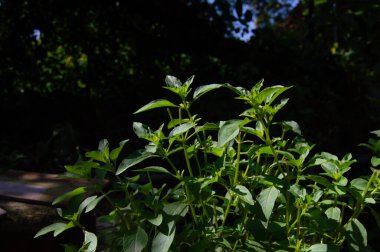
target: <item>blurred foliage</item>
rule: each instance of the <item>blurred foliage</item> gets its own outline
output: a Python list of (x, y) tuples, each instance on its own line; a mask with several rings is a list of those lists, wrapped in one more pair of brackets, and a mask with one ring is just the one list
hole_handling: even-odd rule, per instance
[[(39, 141), (47, 144), (57, 125), (69, 124), (81, 136), (71, 144), (71, 153), (77, 153), (77, 146), (95, 145), (98, 139), (107, 137), (119, 140), (131, 133), (125, 130), (132, 121), (129, 116), (137, 108), (133, 106), (156, 96), (162, 83), (155, 83), (166, 75), (175, 73), (181, 78), (196, 74), (195, 85), (203, 85), (205, 80), (219, 83), (223, 81), (247, 87), (264, 77), (269, 85), (278, 83), (295, 86), (286, 116), (296, 120), (303, 126), (305, 136), (313, 142), (321, 142), (321, 148), (338, 153), (344, 153), (366, 139), (368, 131), (377, 128), (380, 122), (379, 114), (380, 34), (379, 26), (380, 4), (376, 1), (360, 1), (350, 0), (338, 1), (316, 0), (291, 1), (283, 0), (185, 0), (104, 1), (0, 0), (0, 111), (4, 119), (1, 125), (2, 153), (24, 153), (22, 146), (26, 144), (36, 146)], [(214, 115), (220, 119), (235, 112), (233, 103), (218, 106), (219, 115)], [(207, 109), (224, 96), (212, 97), (198, 109)], [(28, 156), (38, 156), (38, 147), (33, 147)], [(241, 41), (238, 36), (252, 37), (247, 42)], [(150, 115), (153, 122), (162, 115)], [(34, 164), (42, 167), (41, 161)]]

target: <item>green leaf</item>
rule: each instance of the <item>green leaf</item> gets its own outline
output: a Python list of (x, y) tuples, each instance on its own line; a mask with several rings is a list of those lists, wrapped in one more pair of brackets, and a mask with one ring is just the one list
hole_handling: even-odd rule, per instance
[(153, 101), (152, 101), (147, 104), (139, 109), (135, 112), (133, 113), (135, 114), (143, 112), (149, 110), (162, 107), (177, 107), (176, 105), (165, 99), (158, 99)]
[(300, 128), (297, 122), (293, 121), (284, 121), (283, 123), (282, 121), (282, 126), (283, 126), (285, 130), (290, 130), (294, 132), (299, 135), (302, 135)]
[(163, 215), (162, 214), (158, 214), (156, 217), (147, 219), (150, 223), (156, 226), (162, 225), (161, 224), (163, 219)]
[(194, 91), (193, 98), (195, 100), (197, 99), (206, 93), (212, 90), (222, 87), (222, 85), (220, 84), (211, 84), (207, 85), (204, 85), (199, 87)]
[(364, 191), (368, 183), (368, 181), (362, 178), (355, 178), (357, 179), (353, 179), (350, 183), (350, 185), (353, 189), (354, 188), (360, 191)]
[(133, 122), (133, 130), (137, 137), (147, 139), (147, 138), (149, 139), (153, 134), (153, 133), (149, 126), (143, 124), (139, 122)]
[(340, 218), (341, 212), (340, 208), (336, 207), (332, 207), (328, 208), (325, 212), (325, 213), (328, 218), (336, 221), (339, 222)]
[(194, 125), (190, 123), (184, 123), (176, 127), (170, 132), (169, 137), (170, 138), (171, 138), (175, 136), (186, 132), (190, 129), (194, 127)]
[(268, 87), (262, 90), (255, 98), (255, 99), (259, 105), (260, 104), (265, 101), (265, 105), (266, 104), (270, 105), (280, 94), (287, 90), (291, 88), (292, 87), (286, 87), (279, 85), (276, 86)]
[(377, 167), (379, 164), (380, 166), (380, 158), (374, 156), (374, 157), (371, 158), (371, 162), (372, 166)]
[(93, 210), (97, 205), (105, 196), (106, 195), (102, 195), (102, 196), (96, 198), (89, 203), (86, 208), (85, 213), (87, 213)]
[(78, 208), (78, 209), (77, 213), (80, 214), (81, 214), (84, 209), (93, 201), (96, 200), (97, 196), (95, 195), (93, 196), (87, 197), (86, 199), (82, 201)]
[(104, 153), (98, 150), (94, 151), (90, 151), (85, 153), (85, 156), (94, 160), (99, 161), (105, 163), (106, 163), (106, 159)]
[(182, 83), (181, 82), (177, 77), (173, 76), (167, 75), (165, 79), (165, 84), (166, 82), (167, 86), (172, 87), (178, 87), (182, 86)]
[(188, 86), (192, 84), (195, 76), (194, 75), (190, 76), (185, 82), (184, 85)]
[(154, 252), (167, 252), (169, 249), (173, 241), (175, 234), (175, 226), (170, 233), (169, 235), (166, 235), (160, 232), (155, 236), (152, 242), (152, 246), (151, 251)]
[(182, 123), (189, 122), (190, 120), (186, 118), (187, 119), (173, 119), (168, 123), (167, 128), (169, 129), (173, 128), (178, 125)]
[(330, 162), (326, 162), (321, 164), (322, 169), (328, 174), (330, 175), (334, 175), (339, 173), (339, 167), (334, 163)]
[(137, 152), (130, 155), (125, 159), (121, 162), (116, 172), (116, 175), (119, 175), (129, 168), (151, 157), (156, 156), (151, 153), (145, 152)]
[(126, 252), (141, 252), (146, 246), (148, 242), (148, 236), (145, 231), (141, 227), (137, 227), (137, 228), (132, 234), (128, 235), (123, 238), (123, 251)]
[(173, 241), (175, 234), (176, 229), (174, 221), (172, 221), (167, 224), (167, 231), (166, 233), (160, 232), (155, 236), (152, 242), (152, 247), (151, 251), (154, 252), (167, 252), (169, 249)]
[(95, 252), (97, 247), (97, 236), (93, 233), (86, 231), (84, 231), (84, 242), (82, 248), (84, 248), (83, 252)]
[(294, 184), (290, 187), (289, 192), (297, 198), (302, 198), (300, 199), (305, 200), (307, 194), (306, 189), (301, 186), (302, 185), (296, 184)]
[(237, 87), (233, 86), (230, 84), (227, 83), (222, 85), (225, 87), (226, 87), (234, 92), (241, 97), (244, 97), (248, 95), (249, 93), (249, 91), (242, 87)]
[(264, 214), (268, 223), (269, 220), (273, 210), (275, 203), (276, 200), (280, 192), (278, 189), (273, 186), (267, 188), (260, 192), (260, 193), (258, 196), (257, 200), (261, 206)]
[(180, 202), (175, 202), (171, 203), (168, 203), (164, 205), (163, 210), (165, 213), (171, 216), (179, 216), (184, 217), (188, 211), (188, 205), (184, 203)]
[(309, 252), (337, 252), (339, 251), (339, 247), (335, 246), (336, 245), (324, 244), (314, 244), (306, 251)]
[(227, 143), (235, 138), (239, 133), (240, 127), (249, 122), (245, 120), (231, 120), (223, 123), (218, 133), (218, 147), (222, 147), (223, 146)]
[(119, 147), (116, 148), (112, 150), (110, 154), (110, 158), (112, 161), (116, 161), (120, 153), (124, 146), (129, 140), (129, 139), (122, 141), (119, 143)]
[(376, 204), (376, 202), (374, 198), (365, 198), (364, 202), (368, 204)]
[(329, 180), (324, 177), (316, 175), (309, 175), (305, 176), (305, 178), (312, 180), (322, 185), (328, 189), (331, 189), (332, 187), (332, 185)]
[(84, 187), (79, 187), (75, 189), (60, 196), (55, 199), (52, 204), (53, 205), (60, 203), (73, 197), (84, 193), (86, 192), (86, 188)]
[(109, 150), (109, 143), (107, 139), (103, 139), (99, 141), (98, 150), (104, 153), (104, 152), (108, 152)]
[(65, 168), (68, 172), (76, 175), (82, 178), (88, 178), (91, 174), (91, 169), (94, 168), (99, 168), (100, 166), (98, 163), (90, 161), (80, 161), (73, 165), (66, 165)]
[(371, 133), (377, 135), (375, 136), (380, 137), (380, 130), (375, 130), (377, 131), (371, 131)]
[(143, 172), (155, 172), (162, 173), (171, 174), (167, 169), (159, 166), (150, 166), (148, 167), (134, 170), (134, 171)]
[(253, 200), (251, 192), (244, 186), (240, 185), (237, 185), (234, 190), (239, 192), (235, 192), (238, 194), (238, 198), (243, 201), (250, 205), (254, 205), (254, 200)]
[(353, 219), (353, 220), (349, 222), (346, 228), (348, 244), (352, 251), (358, 251), (356, 252), (363, 251), (367, 251), (367, 232), (365, 228), (362, 223), (358, 220), (357, 219)]
[(50, 232), (56, 232), (54, 231), (59, 230), (65, 227), (66, 227), (67, 223), (56, 223), (49, 225), (45, 227), (38, 231), (36, 235), (33, 237), (36, 238), (40, 236), (44, 235)]
[(69, 222), (63, 227), (56, 229), (53, 234), (54, 237), (58, 236), (58, 235), (67, 230), (74, 227), (75, 226), (73, 222), (71, 221)]

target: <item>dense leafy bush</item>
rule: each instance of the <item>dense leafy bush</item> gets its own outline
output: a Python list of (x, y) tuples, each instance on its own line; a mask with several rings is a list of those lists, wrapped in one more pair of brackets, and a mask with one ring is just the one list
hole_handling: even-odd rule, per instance
[[(72, 212), (59, 210), (65, 222), (53, 224), (41, 230), (36, 237), (53, 231), (55, 236), (75, 226), (84, 229), (84, 242), (81, 251), (95, 251), (99, 239), (99, 248), (108, 251), (214, 251), (336, 251), (343, 249), (354, 251), (365, 251), (369, 250), (366, 227), (359, 221), (360, 214), (367, 208), (379, 221), (379, 216), (371, 206), (375, 204), (380, 186), (379, 171), (373, 168), (371, 176), (349, 179), (346, 175), (355, 161), (349, 153), (342, 158), (326, 152), (311, 154), (313, 147), (303, 139), (297, 123), (293, 121), (276, 122), (274, 117), (287, 103), (287, 98), (277, 102), (277, 98), (289, 87), (277, 86), (263, 88), (262, 80), (250, 90), (228, 84), (212, 84), (199, 87), (191, 92), (192, 77), (183, 83), (173, 76), (167, 76), (165, 88), (178, 96), (180, 103), (163, 99), (155, 100), (140, 108), (137, 113), (159, 108), (166, 108), (169, 118), (168, 122), (155, 129), (138, 122), (133, 123), (134, 133), (147, 144), (145, 148), (134, 152), (122, 159), (119, 155), (127, 141), (122, 141), (118, 147), (111, 150), (107, 140), (100, 141), (98, 150), (86, 152), (87, 159), (66, 167), (68, 176), (89, 179), (95, 177), (114, 181), (111, 191), (104, 192), (99, 188), (78, 188), (58, 198), (55, 203), (70, 199), (79, 206)], [(208, 92), (220, 88), (227, 88), (236, 94), (238, 99), (248, 106), (239, 118), (215, 123), (205, 122), (197, 115), (191, 113), (192, 104)], [(108, 202), (112, 209), (99, 218), (99, 222), (109, 225), (96, 235), (88, 230), (79, 222), (81, 214), (95, 210), (101, 201)], [(377, 154), (371, 161), (373, 167), (380, 165), (380, 140), (373, 139), (366, 145)], [(98, 195), (85, 197), (87, 191)], [(374, 131), (375, 136), (380, 137), (380, 131)]]

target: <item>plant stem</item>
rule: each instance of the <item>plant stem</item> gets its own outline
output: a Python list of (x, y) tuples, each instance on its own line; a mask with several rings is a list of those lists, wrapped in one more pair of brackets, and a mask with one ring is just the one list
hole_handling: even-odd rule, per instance
[(124, 226), (128, 229), (126, 230), (131, 230), (131, 226), (127, 218), (122, 212), (118, 206), (114, 205), (110, 198), (105, 194), (104, 194), (106, 199), (109, 203), (116, 211), (119, 215), (121, 219), (124, 224)]
[(236, 163), (234, 179), (233, 184), (234, 188), (237, 184), (239, 171), (240, 162), (241, 148), (241, 133), (238, 134), (237, 142), (238, 146), (237, 145), (238, 150), (237, 148), (237, 154)]
[(195, 211), (193, 204), (191, 203), (191, 199), (189, 198), (190, 196), (187, 186), (185, 184), (185, 190), (188, 200), (188, 204), (190, 208), (191, 214), (194, 222), (197, 227), (198, 225), (198, 221)]
[(190, 176), (193, 177), (193, 174), (191, 166), (188, 155), (186, 149), (185, 141), (182, 142), (182, 143), (184, 154), (187, 167), (188, 171)]

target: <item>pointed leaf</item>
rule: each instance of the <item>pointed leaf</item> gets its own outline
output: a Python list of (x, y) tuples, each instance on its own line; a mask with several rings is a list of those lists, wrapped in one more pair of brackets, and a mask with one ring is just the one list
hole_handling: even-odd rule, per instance
[(254, 200), (253, 200), (251, 192), (244, 186), (240, 185), (237, 185), (235, 188), (236, 191), (239, 191), (237, 192), (239, 199), (240, 199), (245, 202), (249, 204), (250, 205), (254, 205)]
[(38, 231), (36, 235), (33, 237), (36, 238), (40, 236), (44, 235), (50, 232), (55, 232), (55, 231), (63, 228), (68, 224), (66, 223), (56, 223), (49, 225), (45, 227)]
[(150, 166), (148, 167), (134, 170), (134, 171), (143, 172), (155, 172), (162, 173), (171, 174), (166, 168), (158, 166)]
[(146, 246), (148, 242), (148, 236), (145, 231), (141, 227), (137, 227), (137, 230), (131, 234), (124, 237), (123, 242), (123, 251), (128, 252), (141, 252)]
[(163, 219), (163, 215), (162, 214), (158, 214), (156, 217), (147, 219), (149, 222), (156, 226), (162, 225), (161, 224)]
[(130, 155), (125, 159), (121, 162), (117, 170), (116, 175), (119, 175), (129, 168), (151, 157), (156, 156), (151, 153), (145, 152), (137, 152), (135, 153)]
[(82, 194), (86, 192), (86, 188), (84, 187), (79, 187), (75, 189), (60, 196), (55, 199), (52, 204), (53, 205), (60, 203), (71, 198), (80, 194)]
[(143, 112), (149, 110), (162, 107), (177, 107), (176, 105), (165, 99), (159, 99), (152, 101), (139, 109), (135, 112), (133, 113), (135, 114)]
[(286, 121), (282, 122), (282, 124), (285, 129), (286, 130), (290, 130), (294, 132), (299, 135), (302, 135), (300, 128), (297, 122), (293, 121)]
[(87, 213), (93, 210), (97, 205), (105, 196), (106, 195), (101, 195), (103, 196), (98, 197), (90, 202), (87, 206), (85, 212)]
[(171, 203), (168, 203), (164, 205), (163, 211), (167, 214), (171, 216), (180, 216), (184, 217), (188, 211), (188, 205), (184, 203), (180, 202), (175, 202)]
[(351, 249), (351, 251), (358, 251), (356, 252), (363, 251), (367, 251), (367, 233), (366, 229), (360, 221), (356, 219), (353, 219), (347, 226), (346, 228), (348, 244)]
[(194, 127), (194, 125), (190, 123), (184, 123), (176, 127), (170, 132), (169, 137), (169, 138), (173, 137), (182, 133), (184, 133), (193, 127)]
[(151, 251), (154, 252), (167, 252), (169, 249), (173, 241), (175, 234), (175, 226), (172, 231), (169, 235), (166, 235), (160, 232), (156, 235), (152, 242), (152, 246)]
[(82, 247), (85, 248), (84, 251), (85, 252), (95, 252), (97, 247), (97, 236), (93, 233), (86, 231), (84, 231), (84, 242)]
[(371, 131), (371, 133), (377, 135), (375, 136), (380, 137), (380, 130), (375, 130), (377, 131)]
[(227, 143), (235, 138), (239, 133), (240, 127), (244, 125), (241, 124), (245, 124), (243, 120), (230, 120), (230, 121), (223, 122), (225, 123), (220, 127), (220, 129), (218, 133), (218, 147), (222, 147), (223, 146)]
[(334, 175), (338, 173), (339, 172), (339, 168), (338, 167), (335, 163), (329, 162), (324, 162), (326, 163), (322, 163), (321, 166), (326, 173), (330, 175)]
[(129, 139), (122, 141), (119, 143), (119, 147), (116, 148), (112, 150), (110, 154), (110, 158), (112, 161), (116, 161), (120, 153), (124, 146), (129, 140)]
[(167, 75), (165, 79), (165, 84), (166, 82), (167, 86), (172, 87), (178, 87), (182, 86), (182, 83), (181, 82), (177, 77), (173, 76)]
[(270, 105), (280, 94), (287, 90), (291, 88), (292, 87), (286, 87), (279, 85), (275, 85), (277, 86), (268, 87), (262, 90), (255, 98), (259, 105), (260, 104), (265, 101), (265, 105), (266, 104)]
[(194, 100), (198, 99), (200, 97), (206, 93), (212, 90), (222, 87), (222, 85), (220, 84), (208, 84), (210, 85), (206, 85), (198, 87), (194, 92), (193, 97)]
[(104, 153), (98, 150), (94, 151), (90, 151), (85, 153), (85, 156), (94, 160), (99, 161), (105, 163), (106, 163), (106, 159)]
[(258, 196), (257, 200), (261, 206), (264, 214), (268, 222), (269, 220), (271, 215), (275, 204), (275, 202), (280, 192), (278, 189), (273, 186), (272, 186), (268, 188), (267, 188), (260, 192), (260, 193)]

